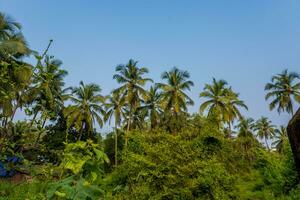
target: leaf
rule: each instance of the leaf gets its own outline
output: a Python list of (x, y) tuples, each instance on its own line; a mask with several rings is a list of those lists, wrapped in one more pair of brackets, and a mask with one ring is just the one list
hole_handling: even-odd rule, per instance
[(101, 160), (102, 159), (107, 163), (109, 163), (109, 159), (106, 154), (102, 151), (95, 148), (93, 150), (96, 155), (97, 159), (97, 160)]
[(83, 160), (79, 160), (75, 159), (77, 160), (71, 160), (66, 163), (65, 166), (66, 169), (70, 169), (74, 174), (78, 174), (82, 169), (84, 165), (86, 162), (86, 160), (82, 159)]
[(91, 172), (92, 182), (96, 181), (98, 176), (97, 173), (93, 172)]
[(61, 192), (57, 191), (55, 193), (56, 196), (64, 198), (65, 196), (66, 198), (66, 193)]

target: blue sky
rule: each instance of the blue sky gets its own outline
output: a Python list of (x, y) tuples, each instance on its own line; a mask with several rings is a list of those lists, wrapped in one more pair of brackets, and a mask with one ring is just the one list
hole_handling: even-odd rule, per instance
[(243, 113), (256, 119), (263, 115), (268, 117), (276, 124), (284, 124), (289, 120), (287, 115), (279, 115), (268, 110), (268, 103), (264, 101), (264, 85), (269, 81), (271, 76), (287, 68), (292, 71), (300, 72), (300, 1), (294, 0), (253, 0), (249, 1), (233, 0), (192, 1), (166, 0), (161, 0), (93, 1), (62, 1), (54, 0), (48, 1), (28, 0), (24, 1), (12, 0), (0, 0), (0, 7), (2, 11), (10, 15), (16, 20), (22, 23), (24, 33), (32, 49), (40, 51), (44, 50), (50, 38), (55, 40), (49, 53), (64, 61), (64, 68), (68, 70), (69, 74), (66, 80), (67, 85), (78, 85), (80, 79), (87, 83), (93, 82), (99, 84), (103, 88), (103, 93), (107, 94), (118, 85), (112, 78), (116, 64), (125, 63), (131, 58), (138, 60), (140, 65), (149, 68), (151, 77), (156, 81), (160, 81), (161, 72), (168, 70), (174, 66), (189, 71), (195, 86), (189, 94), (195, 101), (195, 106), (190, 108), (190, 112), (197, 112), (201, 101), (198, 96), (205, 84), (211, 82), (212, 77), (225, 79), (248, 105), (249, 111)]

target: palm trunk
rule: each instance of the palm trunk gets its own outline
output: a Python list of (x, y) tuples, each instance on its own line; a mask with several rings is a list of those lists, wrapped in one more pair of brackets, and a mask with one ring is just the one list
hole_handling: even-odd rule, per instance
[[(174, 115), (176, 123), (178, 123), (178, 114), (175, 110), (174, 112)], [(172, 135), (175, 136), (179, 130), (178, 131), (177, 126), (175, 126), (175, 130), (176, 128), (175, 132), (173, 129), (172, 132), (173, 132)]]
[(130, 127), (131, 123), (130, 125), (131, 121), (131, 117), (129, 117), (128, 121), (127, 128), (125, 136), (125, 147), (127, 147), (128, 143), (128, 139)]
[(13, 112), (11, 116), (10, 122), (13, 122), (14, 117), (18, 108), (18, 104), (17, 104), (13, 111)]
[(7, 128), (8, 121), (8, 117), (5, 117), (4, 121), (3, 119), (3, 127)]
[(45, 117), (42, 125), (42, 127), (43, 129), (47, 120), (47, 117)]
[(151, 122), (150, 128), (151, 130), (154, 129), (155, 124), (154, 120), (155, 122), (152, 111), (150, 114), (150, 124)]
[[(39, 131), (35, 144), (35, 147), (37, 147), (37, 145), (40, 139), (42, 131)], [(42, 130), (44, 128), (47, 118), (48, 117), (45, 117), (42, 125)]]
[(0, 134), (0, 136), (3, 136), (4, 137), (8, 135), (8, 126), (7, 128), (8, 121), (8, 117), (5, 117), (3, 120), (3, 124), (2, 124), (4, 128), (3, 133)]
[(37, 147), (39, 141), (41, 136), (42, 131), (39, 131), (36, 141), (34, 146)]
[(38, 112), (37, 110), (34, 114), (34, 115), (30, 124), (30, 129), (31, 129), (36, 118), (38, 113)]
[(268, 150), (269, 152), (270, 150), (269, 145), (268, 144), (266, 136), (265, 138), (265, 143)]
[(117, 128), (117, 124), (115, 124), (115, 167), (117, 167), (118, 163), (118, 135)]
[(16, 100), (16, 104), (13, 110), (13, 112), (11, 116), (10, 122), (13, 122), (14, 117), (18, 108), (19, 108), (20, 104), (20, 98), (22, 94), (22, 92), (21, 92), (17, 94), (19, 95), (18, 96)]
[(20, 99), (18, 96), (17, 102), (13, 110), (11, 117), (10, 122), (13, 122), (14, 117), (18, 108), (19, 108), (20, 100)]
[(81, 130), (80, 133), (80, 134), (78, 138), (78, 141), (82, 141), (81, 140), (83, 134)]
[(68, 137), (69, 133), (68, 135), (69, 127), (68, 129), (67, 127), (66, 131), (65, 135), (66, 133), (65, 138), (65, 142), (68, 143)]
[(80, 141), (82, 137), (84, 128), (84, 122), (82, 122), (82, 126), (80, 131), (80, 135), (79, 136), (78, 141)]
[(83, 133), (84, 132), (80, 131), (80, 134), (78, 138), (78, 141), (82, 141), (81, 140)]
[(228, 123), (228, 130), (229, 128), (228, 132), (229, 130), (228, 134), (228, 138), (231, 138), (232, 131), (231, 128), (231, 122)]

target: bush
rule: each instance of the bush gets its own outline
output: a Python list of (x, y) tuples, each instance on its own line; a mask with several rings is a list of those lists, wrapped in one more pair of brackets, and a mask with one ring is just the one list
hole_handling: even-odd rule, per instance
[(105, 184), (106, 188), (113, 198), (118, 199), (122, 197), (125, 199), (218, 199), (233, 199), (237, 189), (234, 187), (235, 177), (228, 169), (225, 163), (222, 162), (223, 146), (226, 142), (222, 135), (217, 132), (210, 134), (204, 132), (187, 138), (185, 134), (179, 134), (174, 136), (162, 131), (154, 131), (150, 132), (135, 132), (131, 134), (129, 145), (125, 151), (122, 158), (123, 164), (107, 177)]

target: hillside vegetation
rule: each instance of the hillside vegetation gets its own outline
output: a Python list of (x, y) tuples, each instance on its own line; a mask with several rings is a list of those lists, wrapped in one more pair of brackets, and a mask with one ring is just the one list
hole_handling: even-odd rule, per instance
[[(100, 85), (81, 81), (78, 86), (66, 86), (64, 80), (68, 73), (63, 67), (63, 63), (47, 52), (54, 41), (50, 41), (44, 52), (39, 53), (30, 49), (22, 33), (21, 25), (3, 13), (0, 14), (0, 199), (32, 200), (55, 199), (94, 200), (98, 199), (159, 200), (179, 199), (184, 200), (202, 199), (221, 200), (231, 199), (242, 200), (296, 200), (300, 198), (299, 178), (290, 145), (285, 126), (275, 126), (266, 116), (256, 120), (244, 115), (248, 109), (246, 104), (226, 81), (214, 79), (199, 91), (199, 98), (203, 100), (198, 113), (190, 114), (187, 108), (195, 103), (187, 94), (194, 86), (189, 73), (176, 67), (162, 73), (160, 83), (155, 83), (148, 76), (148, 68), (139, 67), (139, 63), (131, 59), (125, 64), (118, 65), (112, 77), (120, 85), (109, 94), (103, 94)], [(278, 113), (286, 112), (293, 116), (295, 108), (300, 103), (300, 77), (298, 73), (285, 70), (271, 78), (265, 87), (266, 99), (270, 104), (270, 110), (277, 109)], [(111, 132), (101, 134), (99, 130), (106, 124), (111, 127)], [(26, 63), (23, 59), (30, 56), (36, 59), (36, 63)], [(15, 120), (17, 114), (21, 113), (25, 116), (23, 120)]]

